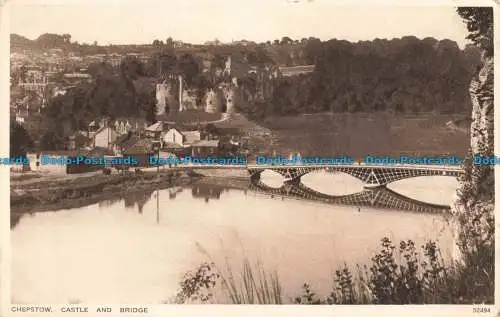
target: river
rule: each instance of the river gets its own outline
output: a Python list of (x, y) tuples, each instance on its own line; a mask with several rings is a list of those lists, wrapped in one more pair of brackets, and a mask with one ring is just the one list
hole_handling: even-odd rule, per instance
[[(12, 300), (16, 303), (51, 303), (58, 304), (74, 302), (91, 303), (162, 303), (174, 294), (184, 273), (195, 268), (202, 262), (212, 260), (224, 267), (227, 261), (237, 275), (241, 270), (243, 259), (248, 258), (253, 263), (260, 261), (266, 270), (278, 273), (285, 297), (290, 298), (298, 294), (304, 282), (309, 283), (317, 294), (325, 296), (331, 288), (332, 272), (344, 264), (369, 264), (369, 259), (379, 247), (381, 238), (387, 236), (398, 244), (401, 239), (413, 239), (419, 247), (428, 239), (437, 240), (445, 256), (449, 256), (453, 248), (452, 234), (442, 214), (376, 209), (367, 207), (343, 206), (268, 195), (204, 180), (203, 183), (132, 195), (124, 200), (105, 201), (81, 208), (36, 213), (22, 217), (20, 221), (11, 231), (12, 257)], [(449, 205), (457, 185), (456, 179), (445, 177), (421, 177), (396, 182), (387, 186), (399, 194), (429, 203)], [(345, 175), (317, 173), (303, 176), (302, 183), (316, 191), (331, 195), (344, 195), (362, 191), (359, 181)], [(280, 178), (263, 173), (262, 181), (271, 187), (280, 187)]]

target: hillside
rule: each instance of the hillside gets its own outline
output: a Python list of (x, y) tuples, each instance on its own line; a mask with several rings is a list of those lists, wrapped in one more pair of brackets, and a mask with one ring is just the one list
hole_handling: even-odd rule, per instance
[(415, 37), (404, 37), (400, 39), (365, 41), (354, 43), (336, 40), (306, 44), (302, 52), (295, 54), (295, 59), (289, 64), (296, 64), (298, 60), (304, 64), (314, 61), (316, 66), (314, 72), (304, 75), (280, 78), (272, 83), (274, 92), (272, 98), (263, 103), (243, 106), (240, 110), (255, 117), (271, 115), (288, 115), (328, 111), (333, 112), (375, 112), (386, 111), (404, 113), (434, 112), (443, 113), (460, 113), (470, 111), (470, 101), (468, 91), (470, 80), (477, 68), (480, 58), (478, 51), (469, 45), (462, 51), (455, 42), (448, 40), (438, 40), (431, 38), (419, 39)]

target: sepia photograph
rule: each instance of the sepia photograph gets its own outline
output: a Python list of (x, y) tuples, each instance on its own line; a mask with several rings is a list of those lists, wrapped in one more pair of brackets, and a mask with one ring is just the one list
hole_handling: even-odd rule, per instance
[[(329, 0), (205, 0), (45, 2), (33, 0), (8, 3), (10, 47), (9, 154), (0, 157), (1, 165), (10, 172), (10, 286), (10, 312), (147, 314), (151, 305), (193, 304), (264, 305), (475, 305), (480, 313), (493, 313), (495, 286), (494, 166), (500, 163), (494, 152), (494, 7), (407, 5), (340, 6)], [(109, 305), (96, 310), (85, 305)]]

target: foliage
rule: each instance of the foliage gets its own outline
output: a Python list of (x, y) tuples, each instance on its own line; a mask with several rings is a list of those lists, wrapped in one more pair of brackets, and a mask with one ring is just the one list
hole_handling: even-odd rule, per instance
[(188, 272), (185, 274), (183, 279), (180, 283), (180, 289), (173, 300), (174, 303), (183, 304), (189, 301), (205, 303), (210, 301), (213, 295), (210, 290), (215, 286), (217, 280), (220, 276), (216, 271), (213, 263), (203, 263), (193, 272)]
[(457, 7), (457, 12), (466, 23), (469, 34), (467, 38), (480, 48), (486, 51), (488, 57), (493, 55), (493, 7)]
[(304, 62), (313, 62), (317, 65), (313, 74), (279, 78), (273, 98), (269, 101), (274, 104), (274, 114), (290, 114), (327, 111), (336, 112), (359, 112), (388, 111), (414, 113), (434, 111), (446, 113), (454, 113), (466, 111), (470, 104), (467, 89), (472, 74), (478, 63), (478, 54), (473, 52), (473, 48), (467, 48), (467, 52), (459, 50), (456, 43), (447, 40), (439, 41), (429, 38), (422, 40), (412, 37), (404, 37), (399, 39), (352, 43), (346, 41), (332, 40), (323, 43), (314, 39), (307, 41), (304, 50)]
[(33, 148), (33, 142), (31, 138), (27, 132), (21, 124), (14, 120), (10, 120), (10, 157), (22, 156), (26, 155), (27, 152)]
[[(296, 304), (314, 305), (337, 304), (353, 305), (362, 304), (390, 304), (394, 305), (413, 304), (493, 304), (493, 275), (486, 276), (482, 269), (481, 261), (490, 260), (483, 257), (465, 264), (456, 262), (446, 264), (436, 243), (430, 240), (421, 247), (422, 251), (418, 251), (413, 240), (401, 241), (398, 248), (386, 237), (381, 240), (381, 250), (372, 258), (369, 266), (358, 267), (355, 275), (346, 264), (334, 272), (331, 293), (325, 297), (319, 297), (308, 283), (303, 283), (302, 292), (291, 301)], [(267, 274), (262, 265), (252, 267), (248, 259), (245, 259), (240, 278), (236, 279), (232, 269), (228, 267), (226, 274), (222, 274), (220, 269), (213, 262), (208, 270), (206, 262), (201, 265), (196, 274), (188, 273), (180, 284), (181, 288), (176, 297), (176, 303), (185, 303), (189, 301), (195, 301), (221, 303), (228, 301), (233, 304), (283, 304), (282, 290), (277, 273)], [(219, 284), (224, 291), (224, 298), (216, 298), (212, 296)]]
[[(460, 187), (457, 192), (458, 198), (455, 210), (459, 228), (458, 233), (458, 244), (461, 254), (461, 262), (460, 273), (462, 277), (459, 287), (464, 293), (473, 292), (474, 296), (489, 302), (494, 293), (495, 249), (494, 207), (495, 203), (495, 178), (493, 166), (472, 164), (471, 157), (480, 154), (486, 156), (494, 155), (493, 139), (487, 141), (479, 137), (473, 135), (472, 144), (477, 145), (477, 154), (469, 150), (469, 154), (463, 165), (465, 173), (460, 180)], [(458, 14), (465, 20), (470, 33), (468, 38), (483, 51), (482, 69), (479, 71), (485, 75), (485, 82), (473, 82), (480, 85), (481, 89), (471, 89), (471, 94), (475, 95), (478, 101), (474, 110), (478, 115), (475, 128), (479, 134), (483, 132), (491, 133), (489, 124), (493, 122), (494, 115), (492, 111), (485, 111), (490, 101), (485, 96), (493, 96), (493, 85), (489, 84), (488, 80), (493, 81), (493, 70), (490, 66), (493, 53), (493, 11), (491, 7), (462, 7), (457, 9)]]
[(64, 95), (58, 96), (50, 100), (48, 105), (43, 113), (49, 129), (41, 138), (42, 149), (59, 149), (64, 148), (64, 140), (77, 130), (86, 130), (87, 124), (97, 118), (108, 117), (112, 119), (119, 117), (140, 117), (152, 122), (156, 112), (156, 102), (153, 90), (141, 89), (137, 88), (133, 80), (142, 74), (142, 66), (134, 61), (127, 60), (118, 71), (106, 64), (93, 64), (88, 68), (94, 79), (92, 83), (82, 84), (70, 90)]
[(196, 273), (188, 272), (184, 277), (180, 283), (180, 289), (175, 296), (170, 302), (181, 304), (191, 302), (207, 303), (211, 301), (217, 303), (221, 298), (214, 298), (214, 292), (217, 285), (221, 287), (224, 295), (232, 304), (282, 304), (282, 300), (281, 287), (278, 278), (276, 274), (267, 274), (262, 266), (258, 265), (255, 272), (249, 261), (246, 258), (243, 263), (241, 279), (237, 281), (234, 276), (229, 264), (225, 273), (213, 263), (210, 264), (204, 263), (197, 268)]

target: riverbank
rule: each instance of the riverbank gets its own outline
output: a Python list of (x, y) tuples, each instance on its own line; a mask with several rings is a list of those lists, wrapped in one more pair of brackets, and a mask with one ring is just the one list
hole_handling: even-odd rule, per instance
[(48, 177), (40, 176), (26, 177), (24, 181), (17, 180), (15, 175), (11, 181), (11, 226), (15, 225), (19, 220), (21, 216), (27, 213), (83, 207), (84, 206), (108, 199), (124, 198), (133, 193), (149, 190), (163, 189), (175, 186), (182, 186), (190, 184), (201, 176), (185, 171), (162, 171), (158, 173), (150, 171), (139, 173), (130, 173), (107, 175), (95, 173), (88, 175), (81, 175), (57, 177)]

